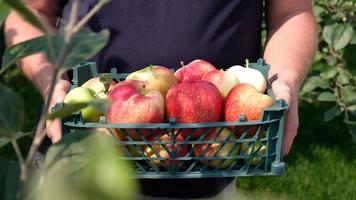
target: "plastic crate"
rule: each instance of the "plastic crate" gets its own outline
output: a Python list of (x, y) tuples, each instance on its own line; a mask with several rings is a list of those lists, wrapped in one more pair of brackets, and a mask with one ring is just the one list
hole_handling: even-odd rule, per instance
[[(85, 123), (82, 118), (80, 113), (73, 114), (70, 116), (62, 119), (62, 129), (64, 134), (81, 130), (97, 128), (106, 128), (120, 130), (121, 134), (126, 136), (128, 140), (122, 140), (118, 139), (117, 142), (122, 148), (124, 155), (118, 155), (118, 159), (129, 160), (132, 164), (131, 176), (137, 178), (187, 178), (220, 177), (261, 176), (283, 175), (285, 170), (285, 165), (283, 161), (282, 153), (285, 113), (288, 107), (284, 100), (276, 100), (274, 105), (270, 108), (264, 111), (260, 120), (246, 122), (243, 116), (236, 116), (237, 122), (182, 123), (177, 123), (174, 118), (169, 119), (167, 123), (137, 124), (110, 124), (106, 123), (105, 116), (101, 116), (99, 122), (95, 123)], [(95, 63), (85, 63), (74, 68), (73, 71), (72, 88), (79, 86), (92, 77), (99, 76)], [(261, 58), (257, 63), (251, 63), (249, 67), (261, 70), (266, 77), (269, 67)], [(157, 132), (168, 134), (168, 140), (160, 141), (159, 136), (149, 140), (141, 135), (144, 132), (158, 135)], [(109, 74), (115, 81), (122, 81), (128, 74), (119, 74), (114, 67)], [(219, 135), (223, 134), (224, 128), (228, 128), (235, 135), (234, 139), (231, 133), (226, 139), (218, 140)], [(184, 141), (178, 141), (176, 133), (182, 133), (183, 131), (186, 136)], [(161, 148), (167, 154), (169, 158), (163, 158), (157, 149)], [(191, 137), (195, 131), (201, 131), (201, 136), (197, 138)], [(137, 134), (139, 138), (135, 140), (129, 136), (133, 133)], [(182, 148), (187, 148), (187, 152), (183, 155), (179, 155)], [(273, 97), (269, 83), (267, 93)], [(194, 153), (204, 145), (205, 149), (199, 153)], [(235, 134), (237, 130), (241, 131), (239, 135)], [(210, 135), (209, 140), (207, 140), (207, 135)], [(253, 130), (254, 135), (250, 135)], [(63, 105), (57, 105), (58, 108)]]

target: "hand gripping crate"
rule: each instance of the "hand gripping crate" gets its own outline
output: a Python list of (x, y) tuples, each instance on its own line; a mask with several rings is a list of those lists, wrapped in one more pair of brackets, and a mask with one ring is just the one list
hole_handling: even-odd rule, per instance
[[(276, 100), (273, 106), (265, 110), (258, 121), (246, 121), (244, 116), (236, 116), (236, 122), (185, 123), (177, 123), (174, 118), (167, 119), (166, 123), (138, 124), (107, 124), (104, 116), (100, 116), (100, 121), (96, 123), (86, 123), (82, 118), (80, 113), (73, 114), (66, 118), (62, 119), (62, 131), (66, 133), (82, 130), (100, 128), (107, 128), (111, 130), (115, 130), (125, 137), (125, 140), (117, 139), (117, 143), (122, 147), (123, 154), (118, 154), (118, 158), (130, 161), (133, 167), (130, 173), (136, 178), (192, 178), (217, 177), (262, 176), (283, 175), (285, 168), (282, 153), (285, 113), (288, 106), (284, 100)], [(95, 63), (85, 63), (73, 69), (72, 88), (79, 86), (92, 77), (99, 76)], [(261, 71), (266, 77), (269, 67), (261, 58), (255, 63), (251, 63), (250, 67)], [(114, 67), (109, 74), (116, 81), (123, 81), (128, 74), (119, 74)], [(156, 136), (149, 139), (142, 136), (148, 133)], [(269, 82), (267, 94), (273, 97)], [(184, 139), (178, 136), (181, 133), (185, 135)], [(162, 134), (166, 135), (165, 139), (159, 138)], [(199, 137), (191, 137), (198, 133)]]

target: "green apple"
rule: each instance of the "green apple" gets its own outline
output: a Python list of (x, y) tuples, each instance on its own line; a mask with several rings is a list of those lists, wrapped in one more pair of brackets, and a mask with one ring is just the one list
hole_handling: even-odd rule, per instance
[[(254, 143), (256, 144), (250, 143), (252, 144), (242, 143), (241, 146), (241, 152), (246, 156), (251, 156), (251, 158), (248, 162), (252, 165), (257, 165), (261, 163), (264, 159), (265, 154), (266, 156), (267, 149), (266, 144), (259, 142)], [(243, 159), (247, 162), (248, 160), (248, 158)]]
[[(82, 87), (79, 87), (72, 89), (66, 96), (64, 100), (65, 105), (66, 104), (83, 103), (89, 103), (97, 98), (95, 98), (95, 93), (92, 89)], [(97, 122), (99, 121), (100, 113), (94, 107), (90, 105), (80, 110), (83, 118), (85, 122)]]

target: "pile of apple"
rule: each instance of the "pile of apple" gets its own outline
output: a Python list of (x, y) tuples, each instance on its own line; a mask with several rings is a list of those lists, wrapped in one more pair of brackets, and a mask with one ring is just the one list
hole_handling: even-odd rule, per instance
[[(97, 98), (101, 92), (101, 97), (109, 99), (112, 103), (106, 114), (107, 123), (162, 123), (173, 117), (175, 118), (177, 123), (194, 123), (228, 121), (238, 121), (238, 116), (244, 115), (247, 121), (259, 120), (264, 109), (273, 106), (273, 98), (265, 94), (267, 85), (265, 78), (261, 72), (252, 68), (239, 66), (233, 66), (226, 70), (218, 70), (211, 64), (203, 60), (196, 60), (183, 66), (175, 72), (163, 66), (150, 66), (132, 73), (127, 76), (126, 80), (117, 83), (111, 82), (104, 87), (97, 83), (99, 78), (92, 79), (80, 87), (74, 89), (67, 95), (70, 97), (72, 92), (83, 90), (90, 90), (91, 98)], [(241, 147), (241, 145), (227, 144), (220, 148), (221, 143), (211, 145), (201, 144), (190, 147), (184, 144), (163, 146), (158, 144), (144, 146), (142, 152), (149, 158), (169, 158), (165, 161), (153, 160), (156, 166), (170, 165), (170, 154), (167, 150), (174, 151), (178, 157), (184, 157), (187, 153), (189, 148), (194, 148), (194, 155), (198, 157), (207, 157), (215, 155), (219, 156), (236, 155), (244, 148), (243, 152), (249, 152), (248, 147)], [(120, 130), (115, 130), (116, 136), (122, 140), (128, 140), (127, 136), (134, 140), (140, 140), (144, 138), (150, 141), (170, 141), (170, 136), (159, 131), (143, 130), (139, 132), (132, 130)], [(213, 138), (217, 141), (223, 141), (227, 139), (234, 140), (246, 130), (241, 126), (232, 133), (231, 128), (219, 129), (217, 138), (214, 130), (203, 138), (208, 141)], [(184, 130), (177, 133), (175, 140), (181, 142), (188, 138), (192, 140), (200, 137), (204, 131), (197, 129), (192, 136), (190, 130)], [(202, 163), (223, 168), (227, 167), (234, 161), (230, 159), (222, 162), (218, 160), (201, 160)], [(99, 116), (104, 113), (96, 113), (92, 111), (82, 110), (82, 114), (85, 121), (93, 122), (98, 121)], [(252, 136), (256, 129), (250, 128), (247, 134)], [(76, 100), (66, 98), (65, 102), (69, 103)], [(92, 117), (85, 113), (95, 113)], [(84, 109), (93, 109), (89, 107)]]

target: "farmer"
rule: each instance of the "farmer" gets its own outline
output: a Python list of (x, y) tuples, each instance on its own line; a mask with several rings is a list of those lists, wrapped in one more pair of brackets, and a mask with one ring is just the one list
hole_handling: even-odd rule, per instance
[[(217, 66), (228, 67), (237, 64), (243, 64), (245, 57), (253, 61), (262, 56), (271, 66), (269, 77), (277, 75), (277, 79), (273, 82), (272, 87), (277, 98), (285, 99), (290, 107), (287, 113), (283, 151), (284, 155), (289, 154), (298, 126), (298, 105), (297, 98), (300, 87), (307, 73), (313, 59), (317, 43), (316, 25), (312, 10), (311, 0), (268, 0), (264, 2), (260, 0), (153, 0), (149, 1), (139, 0), (114, 0), (95, 15), (88, 25), (93, 31), (98, 31), (104, 28), (109, 28), (111, 32), (110, 42), (92, 61), (96, 61), (100, 72), (107, 71), (110, 67), (118, 66), (118, 72), (131, 72), (150, 64), (157, 64), (174, 68), (179, 68), (179, 60), (187, 63), (198, 58), (207, 60)], [(150, 180), (142, 181), (143, 194), (147, 196), (185, 198), (206, 198), (233, 192), (233, 178), (208, 178), (210, 179), (176, 180)], [(43, 96), (47, 95), (53, 71), (52, 65), (47, 62), (44, 54), (40, 53), (26, 57), (20, 61), (19, 65), (23, 72), (34, 84)], [(54, 0), (24, 0), (25, 4), (33, 10), (48, 26), (54, 29), (60, 16), (60, 24), (66, 24), (71, 4), (64, 1)], [(16, 13), (12, 12), (6, 21), (5, 29), (7, 44), (12, 45), (42, 35), (40, 31), (23, 21)], [(66, 76), (57, 83), (51, 102), (51, 106), (63, 100), (71, 85)], [(47, 135), (53, 143), (58, 142), (61, 138), (59, 122), (47, 123)], [(95, 4), (95, 0), (82, 0), (80, 16), (84, 15)], [(266, 20), (267, 32), (267, 39), (264, 50), (261, 49), (261, 23)]]

